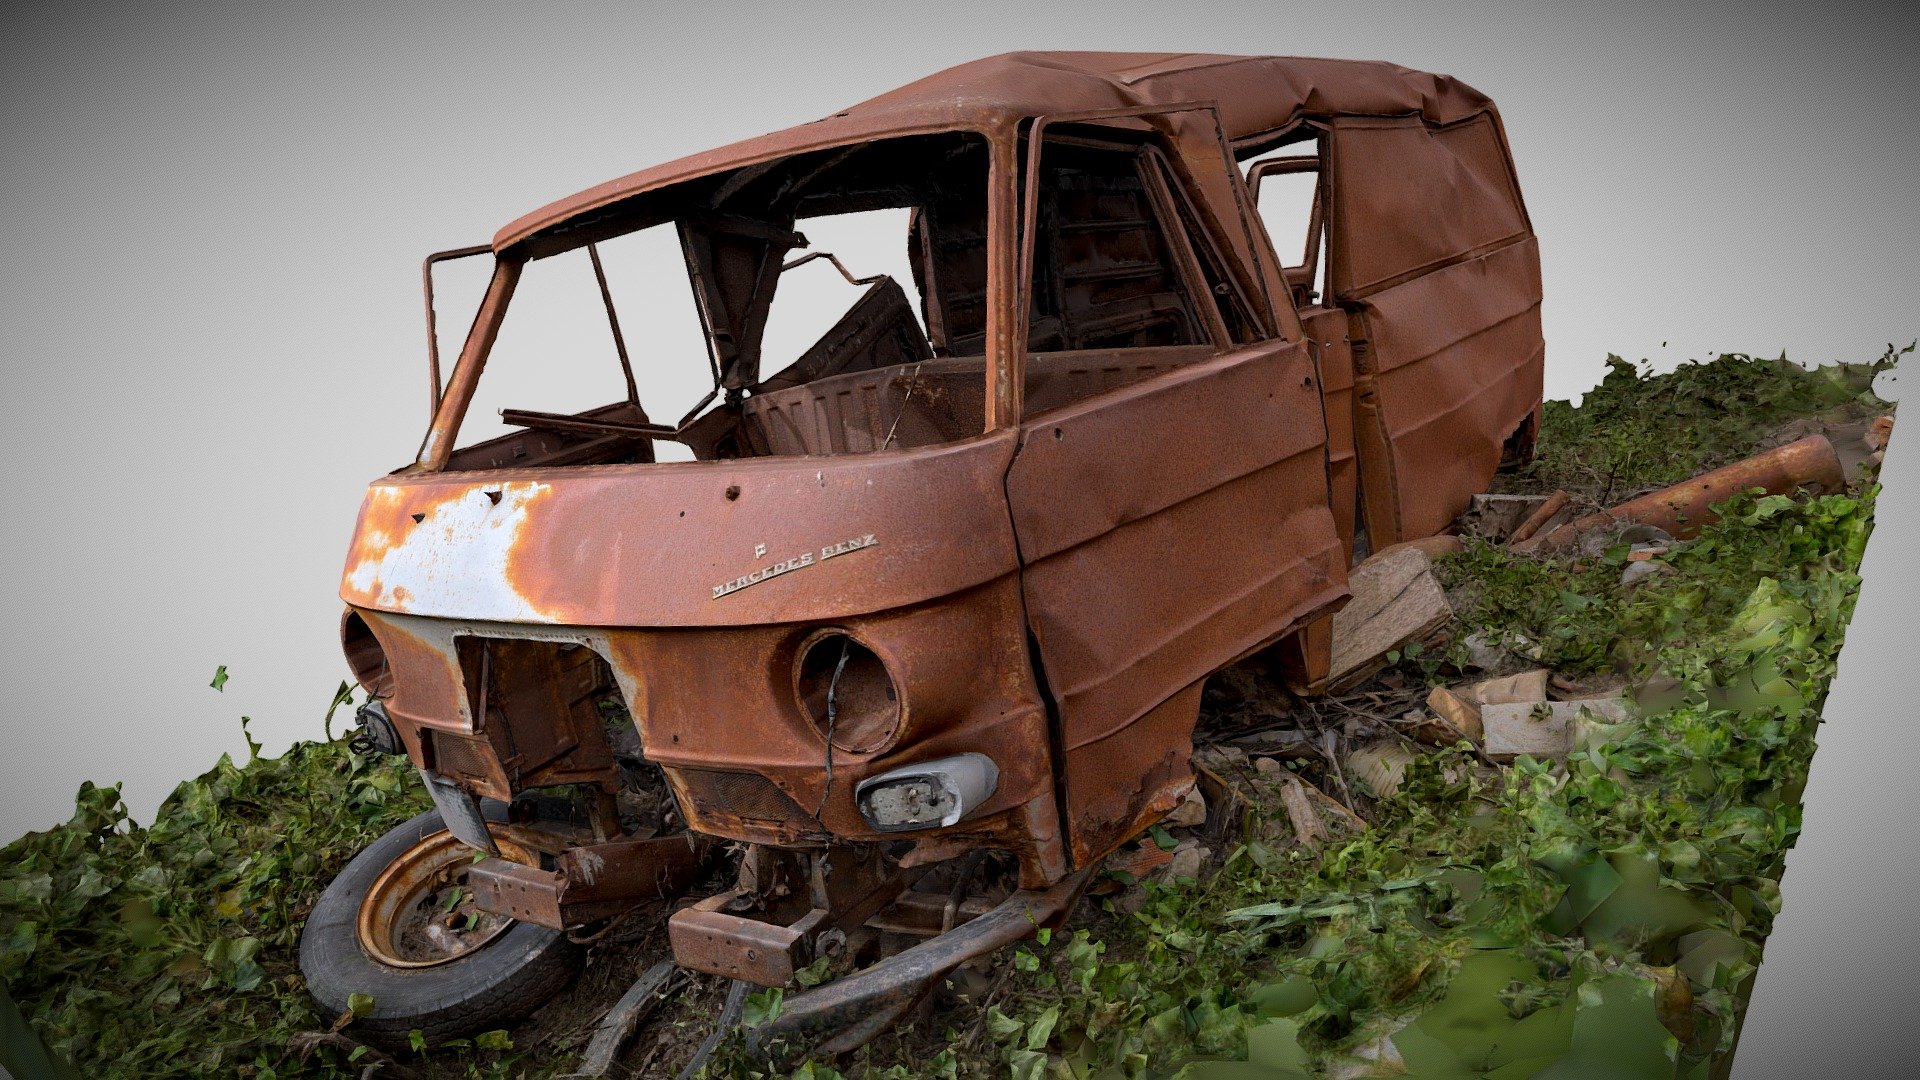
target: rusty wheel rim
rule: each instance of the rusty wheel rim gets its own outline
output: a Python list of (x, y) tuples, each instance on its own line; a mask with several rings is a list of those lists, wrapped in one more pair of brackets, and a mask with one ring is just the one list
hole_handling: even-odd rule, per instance
[[(466, 885), (466, 871), (476, 851), (444, 829), (423, 838), (392, 861), (372, 884), (359, 909), (356, 932), (363, 950), (379, 963), (396, 968), (423, 968), (441, 965), (470, 955), (500, 938), (517, 920), (478, 910)], [(506, 839), (502, 829), (488, 825), (503, 856), (520, 862), (532, 855)]]

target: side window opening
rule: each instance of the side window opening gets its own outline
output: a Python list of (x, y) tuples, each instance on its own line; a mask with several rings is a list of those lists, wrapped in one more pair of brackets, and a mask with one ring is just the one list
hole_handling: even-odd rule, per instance
[(1215, 355), (1221, 350), (1263, 336), (1251, 302), (1172, 164), (1151, 144), (1049, 129), (1043, 136), (1034, 207), (1024, 410), (1031, 417)]
[(1201, 277), (1205, 292), (1213, 298), (1211, 307), (1215, 308), (1220, 321), (1216, 332), (1224, 334), (1224, 340), (1238, 344), (1248, 343), (1263, 336), (1255, 305), (1239, 278), (1231, 272), (1228, 257), (1215, 238), (1201, 222), (1201, 211), (1175, 177), (1170, 164), (1163, 155), (1155, 152), (1149, 154), (1159, 178), (1163, 201), (1172, 207), (1183, 229)]
[(1324, 186), (1322, 182), (1322, 159), (1312, 146), (1292, 145), (1248, 163), (1248, 179), (1261, 220), (1283, 265), (1283, 273), (1296, 308), (1311, 307), (1325, 298), (1327, 253)]
[(1106, 147), (1059, 136), (1047, 137), (1042, 151), (1034, 235), (1028, 338), (1029, 353), (1198, 345), (1209, 343), (1208, 322), (1167, 235), (1169, 231), (1137, 150)]

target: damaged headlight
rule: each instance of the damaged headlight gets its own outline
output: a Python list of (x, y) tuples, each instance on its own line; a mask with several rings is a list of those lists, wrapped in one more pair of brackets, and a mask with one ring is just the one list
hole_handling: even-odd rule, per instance
[(842, 630), (819, 631), (800, 648), (795, 689), (803, 708), (835, 748), (860, 755), (882, 750), (893, 741), (901, 719), (900, 693), (885, 663), (875, 651)]
[(993, 760), (980, 753), (965, 753), (898, 768), (863, 780), (856, 788), (856, 806), (867, 824), (878, 831), (898, 831), (948, 826), (956, 823), (987, 801), (997, 788), (998, 770)]

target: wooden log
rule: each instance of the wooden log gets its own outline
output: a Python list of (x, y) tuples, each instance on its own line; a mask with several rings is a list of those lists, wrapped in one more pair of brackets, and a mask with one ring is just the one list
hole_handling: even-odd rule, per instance
[(1746, 489), (1759, 488), (1769, 494), (1787, 494), (1805, 486), (1823, 492), (1845, 491), (1845, 473), (1833, 445), (1822, 435), (1813, 435), (1574, 521), (1515, 546), (1515, 550), (1570, 551), (1590, 534), (1631, 524), (1653, 524), (1679, 539), (1693, 538), (1702, 526), (1718, 519), (1710, 507)]
[(1416, 726), (1413, 733), (1416, 738), (1434, 745), (1450, 745), (1461, 737), (1479, 741), (1482, 737), (1482, 724), (1478, 704), (1464, 698), (1451, 689), (1444, 687), (1434, 687), (1427, 699), (1427, 705), (1434, 713), (1437, 720)]
[(1459, 696), (1478, 707), (1494, 704), (1529, 703), (1547, 700), (1550, 672), (1545, 669), (1537, 669), (1506, 676), (1482, 680), (1457, 690)]
[(1307, 785), (1296, 776), (1288, 775), (1283, 780), (1280, 795), (1296, 837), (1301, 844), (1317, 850), (1326, 837), (1326, 831), (1305, 789)]
[(1416, 754), (1401, 740), (1389, 740), (1360, 747), (1347, 755), (1346, 765), (1375, 798), (1385, 799), (1397, 792), (1404, 778), (1407, 767), (1415, 760)]
[(637, 1028), (685, 973), (670, 960), (662, 960), (647, 970), (616, 1003), (599, 1025), (581, 1058), (575, 1077), (603, 1077), (607, 1075), (621, 1049)]
[(1518, 545), (1532, 538), (1570, 502), (1570, 496), (1563, 490), (1558, 490), (1553, 493), (1522, 522), (1513, 532), (1508, 541), (1510, 545)]

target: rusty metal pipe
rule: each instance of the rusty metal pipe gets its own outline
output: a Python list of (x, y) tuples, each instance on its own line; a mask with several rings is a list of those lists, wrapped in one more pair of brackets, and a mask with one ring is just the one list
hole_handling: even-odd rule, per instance
[(1697, 535), (1701, 527), (1718, 519), (1710, 507), (1742, 491), (1760, 487), (1768, 494), (1787, 494), (1804, 487), (1829, 492), (1845, 490), (1844, 469), (1832, 445), (1824, 436), (1814, 435), (1692, 478), (1684, 482), (1576, 520), (1518, 546), (1516, 550), (1564, 551), (1575, 546), (1581, 537), (1600, 529), (1629, 524), (1656, 525), (1681, 540)]

